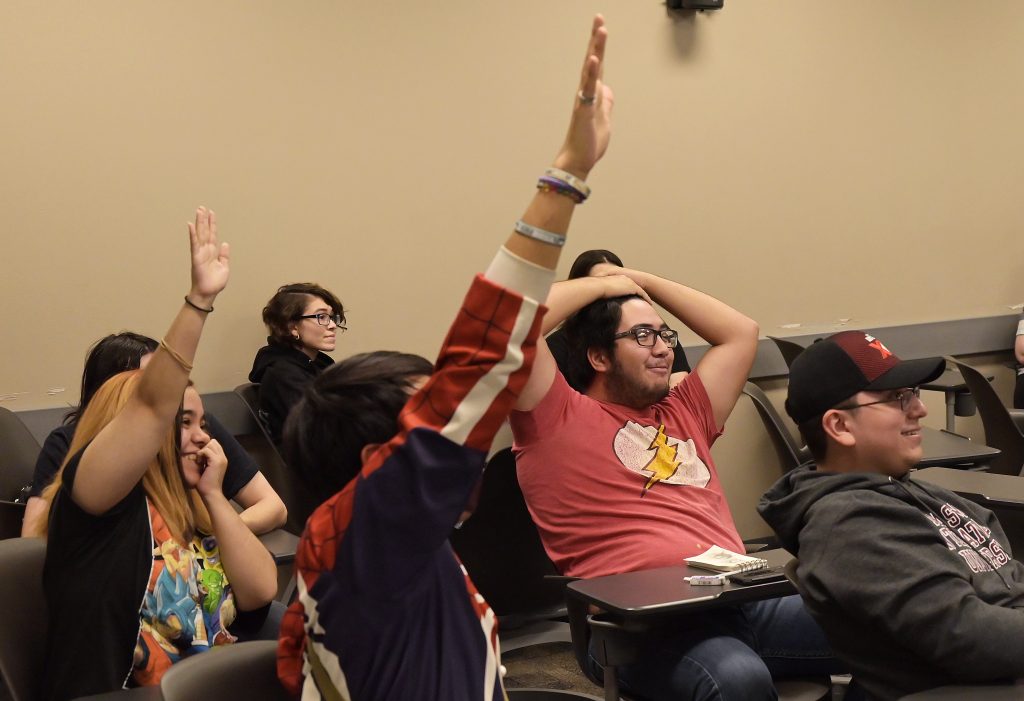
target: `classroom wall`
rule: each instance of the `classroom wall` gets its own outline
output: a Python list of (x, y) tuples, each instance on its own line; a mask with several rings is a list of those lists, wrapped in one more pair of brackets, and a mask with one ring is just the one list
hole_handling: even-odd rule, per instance
[(264, 341), (259, 309), (279, 283), (314, 279), (335, 291), (350, 309), (350, 328), (335, 357), (381, 347), (433, 354), (471, 274), (483, 267), (530, 197), (535, 178), (557, 150), (572, 100), (591, 14), (603, 10), (611, 27), (606, 78), (616, 93), (615, 132), (608, 156), (591, 177), (595, 195), (577, 214), (562, 270), (585, 247), (612, 247), (629, 263), (687, 282), (721, 297), (759, 320), (764, 334), (818, 333), (843, 325), (875, 326), (1004, 314), (1020, 300), (1018, 272), (1024, 107), (1024, 4), (1011, 0), (969, 3), (940, 0), (832, 2), (728, 0), (718, 13), (674, 13), (652, 0), (403, 3), (344, 2), (34, 2), (10, 0), (0, 4), (0, 161), (5, 271), (0, 280), (5, 349), (0, 369), (0, 402), (17, 411), (74, 404), (85, 347), (108, 332), (129, 328), (160, 337), (188, 287), (185, 221), (198, 203), (218, 210), (223, 238), (232, 243), (233, 278), (209, 324), (193, 373), (202, 391), (226, 390), (245, 380), (254, 350)]

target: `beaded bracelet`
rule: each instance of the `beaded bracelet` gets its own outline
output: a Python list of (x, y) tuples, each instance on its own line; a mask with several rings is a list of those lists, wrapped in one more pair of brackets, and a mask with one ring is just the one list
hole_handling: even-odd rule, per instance
[(542, 243), (558, 247), (562, 247), (566, 241), (566, 236), (547, 231), (527, 224), (521, 220), (515, 223), (514, 229), (517, 233), (526, 237), (533, 239)]
[(543, 175), (538, 181), (536, 188), (544, 192), (553, 192), (568, 197), (578, 204), (582, 204), (586, 199), (576, 190), (563, 181)]

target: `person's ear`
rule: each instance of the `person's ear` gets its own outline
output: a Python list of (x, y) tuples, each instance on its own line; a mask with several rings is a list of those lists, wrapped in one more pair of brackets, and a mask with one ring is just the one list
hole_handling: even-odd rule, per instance
[(362, 464), (365, 464), (374, 452), (381, 447), (382, 443), (368, 443), (360, 450), (360, 459)]
[(612, 363), (611, 355), (606, 349), (598, 347), (592, 347), (587, 350), (587, 357), (592, 367), (596, 372), (601, 373), (606, 372), (611, 369)]
[(845, 411), (836, 409), (830, 409), (823, 415), (821, 420), (823, 429), (827, 437), (838, 444), (845, 447), (853, 447), (856, 442), (856, 438), (851, 429), (850, 415)]

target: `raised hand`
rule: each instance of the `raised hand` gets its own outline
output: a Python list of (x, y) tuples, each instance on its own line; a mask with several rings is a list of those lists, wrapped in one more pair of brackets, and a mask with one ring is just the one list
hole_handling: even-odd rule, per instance
[(604, 286), (602, 298), (613, 298), (630, 295), (637, 295), (649, 303), (653, 303), (645, 290), (631, 278), (618, 272), (610, 272), (598, 273), (591, 272), (590, 276), (600, 278)]
[(569, 129), (564, 143), (555, 161), (555, 166), (568, 171), (584, 179), (596, 163), (605, 153), (610, 139), (611, 115), (614, 99), (611, 89), (603, 83), (602, 76), (607, 33), (603, 16), (595, 15), (580, 80), (579, 90), (575, 98)]
[(230, 252), (228, 243), (220, 243), (217, 238), (216, 213), (201, 206), (196, 211), (195, 222), (188, 224), (190, 239), (192, 265), (191, 270), (192, 287), (189, 296), (193, 302), (210, 305), (217, 294), (225, 288), (229, 277), (229, 262)]

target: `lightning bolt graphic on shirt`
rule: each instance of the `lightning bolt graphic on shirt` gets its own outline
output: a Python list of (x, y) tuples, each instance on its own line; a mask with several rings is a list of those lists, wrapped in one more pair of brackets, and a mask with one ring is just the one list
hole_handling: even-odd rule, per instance
[(665, 431), (665, 425), (661, 424), (655, 437), (649, 446), (649, 450), (656, 450), (655, 456), (643, 470), (652, 473), (642, 492), (641, 497), (657, 482), (670, 478), (676, 473), (681, 462), (677, 460), (677, 445), (669, 445)]

